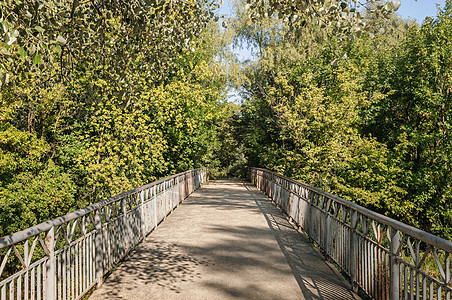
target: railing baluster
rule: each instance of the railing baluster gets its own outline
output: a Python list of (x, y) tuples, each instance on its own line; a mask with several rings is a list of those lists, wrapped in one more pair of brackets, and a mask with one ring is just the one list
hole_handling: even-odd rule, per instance
[[(400, 246), (400, 231), (399, 231), (391, 227), (391, 232), (390, 251), (391, 255), (390, 260), (390, 299), (399, 299), (400, 293), (400, 276), (398, 264), (399, 264), (398, 259), (398, 254), (397, 252)], [(405, 288), (406, 291), (406, 285)]]
[[(412, 299), (426, 299), (429, 291), (432, 298), (434, 294), (439, 299), (450, 300), (452, 288), (446, 284), (451, 281), (450, 266), (450, 255), (452, 251), (452, 242), (437, 237), (374, 212), (330, 194), (265, 169), (251, 168), (249, 173), (251, 182), (261, 191), (270, 197), (275, 204), (285, 211), (288, 216), (307, 232), (309, 239), (316, 241), (329, 257), (338, 263), (340, 267), (350, 275), (353, 288), (355, 292), (358, 286), (362, 288), (366, 294), (378, 299), (387, 299), (396, 300), (403, 296)], [(446, 266), (444, 270), (439, 266), (442, 277), (434, 278), (421, 268), (425, 262), (420, 262), (419, 244), (422, 240), (435, 253), (441, 253), (434, 249), (446, 250), (442, 254)], [(415, 266), (405, 260), (400, 252), (404, 249), (401, 244), (406, 243), (406, 236), (416, 240), (416, 251)], [(291, 192), (299, 197), (290, 206), (286, 199), (287, 194)], [(369, 229), (368, 221), (373, 228), (374, 235)], [(348, 213), (350, 218), (350, 227), (348, 224)], [(298, 201), (296, 209), (292, 206)], [(403, 232), (404, 239), (400, 240)], [(387, 228), (387, 241), (385, 232)], [(361, 219), (360, 224), (357, 217)]]
[(17, 279), (17, 300), (19, 300), (23, 299), (22, 290), (22, 275), (20, 275)]
[(349, 250), (350, 250), (349, 254), (350, 270), (352, 285), (353, 290), (357, 291), (357, 269), (356, 271), (357, 266), (356, 261), (357, 263), (357, 257), (356, 257), (358, 242), (358, 238), (355, 232), (357, 224), (358, 219), (358, 215), (357, 211), (352, 210), (350, 218), (351, 218), (350, 231), (350, 239)]
[(14, 298), (14, 293), (15, 287), (14, 289), (15, 282), (14, 284), (15, 280), (13, 279), (9, 284), (9, 299), (13, 300)]
[(67, 258), (67, 250), (65, 249), (62, 253), (62, 258), (63, 262), (62, 269), (62, 278), (63, 282), (62, 287), (62, 294), (63, 300), (66, 300), (67, 298)]
[(100, 287), (102, 285), (103, 267), (102, 261), (103, 257), (102, 248), (102, 234), (101, 213), (99, 209), (95, 211), (94, 218), (94, 226), (96, 231), (95, 240), (95, 267), (96, 273), (95, 271), (96, 277), (97, 287)]
[[(450, 259), (451, 261), (451, 257), (450, 253), (446, 253), (445, 256), (445, 284), (448, 285), (452, 285), (451, 278), (451, 264)], [(445, 294), (446, 300), (451, 300), (451, 296), (452, 292), (451, 289), (446, 289)]]
[(24, 278), (24, 299), (27, 300), (29, 299), (29, 291), (30, 293), (29, 286), (29, 273), (28, 269), (25, 273)]

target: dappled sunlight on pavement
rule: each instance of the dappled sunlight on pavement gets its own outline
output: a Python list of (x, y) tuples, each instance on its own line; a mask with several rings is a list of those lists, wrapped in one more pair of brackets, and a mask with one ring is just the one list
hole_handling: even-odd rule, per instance
[(348, 282), (329, 264), (304, 235), (295, 230), (282, 213), (261, 193), (251, 186), (243, 182), (223, 180), (209, 183), (191, 196), (177, 209), (114, 271), (101, 288), (94, 292), (90, 299), (298, 299), (360, 299), (348, 289)]

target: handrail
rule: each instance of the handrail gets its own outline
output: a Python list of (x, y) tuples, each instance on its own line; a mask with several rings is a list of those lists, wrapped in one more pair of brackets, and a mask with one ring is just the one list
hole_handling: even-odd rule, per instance
[(137, 193), (150, 187), (192, 171), (187, 171), (172, 175), (147, 184), (143, 186), (123, 193), (109, 198), (105, 200), (98, 202), (86, 207), (60, 217), (41, 223), (29, 228), (12, 234), (4, 237), (0, 238), (0, 249), (2, 249), (9, 246), (22, 241), (30, 237), (49, 230), (53, 227), (69, 222), (75, 219), (83, 216), (95, 210), (133, 194)]
[[(102, 277), (151, 231), (187, 197), (207, 180), (207, 170), (204, 168), (187, 171), (158, 180), (65, 215), (4, 237), (0, 238), (0, 291), (1, 299), (41, 298), (46, 299), (78, 299), (97, 283), (98, 286), (102, 284)], [(8, 274), (2, 276), (6, 268)], [(20, 266), (15, 269), (11, 264)]]
[(346, 200), (322, 190), (274, 172), (260, 168), (255, 168), (253, 169), (264, 171), (289, 181), (293, 183), (298, 184), (317, 193), (335, 201), (345, 206), (355, 210), (364, 215), (383, 224), (390, 226), (393, 228), (406, 233), (415, 238), (442, 249), (448, 252), (452, 253), (452, 242), (419, 229), (391, 218), (368, 209), (357, 204)]
[(451, 266), (452, 242), (413, 227), (316, 188), (268, 170), (260, 168), (250, 168), (250, 181), (266, 194), (324, 250), (326, 255), (338, 264), (343, 271), (349, 275), (354, 288), (361, 287), (364, 292), (375, 299), (401, 299), (413, 296), (417, 299), (433, 299), (433, 295), (438, 299), (450, 299), (452, 292)]

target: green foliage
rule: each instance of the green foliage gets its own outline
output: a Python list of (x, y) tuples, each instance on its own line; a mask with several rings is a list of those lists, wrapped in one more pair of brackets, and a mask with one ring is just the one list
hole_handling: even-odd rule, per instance
[(133, 74), (123, 67), (139, 59), (143, 62), (139, 67), (144, 75), (160, 81), (166, 77), (167, 73), (176, 68), (175, 59), (182, 50), (192, 48), (194, 40), (204, 29), (214, 16), (213, 11), (218, 5), (213, 2), (207, 4), (196, 1), (164, 0), (142, 1), (120, 1), (116, 0), (102, 1), (59, 1), (55, 0), (39, 2), (29, 0), (17, 1), (1, 0), (0, 5), (1, 9), (0, 20), (0, 69), (2, 73), (0, 82), (4, 84), (17, 82), (10, 70), (21, 72), (32, 72), (41, 71), (43, 76), (50, 76), (57, 59), (61, 74), (69, 74), (75, 63), (82, 61), (95, 66), (108, 65), (111, 72), (122, 79)]
[(450, 132), (452, 111), (450, 105), (451, 100), (450, 89), (452, 85), (451, 76), (451, 50), (450, 40), (452, 36), (452, 3), (447, 1), (445, 8), (439, 11), (437, 18), (428, 18), (420, 28), (413, 28), (408, 37), (380, 58), (374, 69), (378, 75), (376, 82), (385, 96), (382, 100), (373, 104), (370, 108), (375, 112), (366, 125), (365, 130), (373, 132), (381, 141), (389, 145), (400, 162), (400, 166), (405, 170), (404, 178), (399, 180), (407, 192), (406, 200), (413, 204), (413, 210), (408, 213), (414, 219), (413, 223), (431, 232), (450, 238), (452, 233), (451, 219), (452, 201), (450, 190), (451, 182), (451, 136)]
[[(130, 2), (111, 0), (98, 2), (60, 1), (0, 1), (0, 231), (0, 236), (11, 233), (172, 173), (203, 166), (211, 167), (213, 178), (244, 177), (246, 165), (264, 167), (303, 181), (390, 216), (447, 238), (452, 238), (451, 105), (452, 1), (448, 0), (444, 9), (420, 26), (402, 21), (394, 13), (400, 2), (369, 1), (363, 14), (343, 1), (320, 1), (238, 2), (237, 18), (232, 23), (236, 36), (235, 45), (252, 44), (258, 51), (258, 60), (239, 66), (236, 61), (225, 67), (231, 30), (222, 32), (214, 22), (216, 3), (173, 0)], [(225, 102), (227, 84), (237, 83), (245, 100), (243, 106)]]
[(76, 207), (76, 201), (74, 197), (75, 191), (75, 185), (70, 175), (63, 172), (62, 168), (57, 167), (51, 161), (45, 165), (45, 168), (36, 173), (32, 172), (23, 172), (14, 177), (14, 182), (0, 188), (0, 235), (3, 236), (37, 224), (45, 220), (49, 220), (68, 213)]
[[(306, 14), (302, 16), (304, 26), (300, 38), (294, 38), (291, 31), (296, 25), (290, 19), (281, 25), (277, 25), (280, 21), (268, 19), (256, 26), (243, 27), (247, 22), (246, 13), (239, 14), (236, 23), (238, 40), (248, 39), (252, 44), (260, 46), (260, 54), (257, 61), (242, 68), (240, 85), (246, 102), (239, 120), (238, 132), (242, 140), (246, 159), (251, 166), (265, 167), (331, 192), (359, 204), (446, 238), (451, 238), (452, 227), (451, 170), (451, 101), (450, 96), (451, 78), (450, 69), (452, 30), (452, 3), (448, 0), (444, 11), (439, 11), (437, 18), (428, 19), (421, 27), (408, 23), (400, 27), (402, 21), (391, 12), (377, 5), (368, 9), (361, 19), (369, 30), (358, 39), (354, 39), (345, 30), (339, 35), (335, 26), (319, 30), (318, 23)], [(283, 2), (276, 9), (279, 14), (288, 8), (289, 3)], [(262, 31), (272, 38), (261, 44)], [(252, 1), (251, 12), (258, 13)], [(289, 9), (285, 13), (296, 12)]]
[[(113, 0), (100, 2), (58, 1), (35, 2), (31, 1), (0, 1), (1, 10), (0, 47), (1, 82), (0, 91), (0, 235), (6, 235), (71, 211), (176, 172), (217, 163), (215, 151), (220, 143), (218, 132), (228, 115), (226, 105), (223, 101), (225, 84), (224, 66), (216, 61), (216, 57), (226, 46), (216, 23), (213, 24), (215, 3), (203, 3), (196, 1), (164, 1), (126, 2)], [(17, 34), (16, 39), (11, 39), (11, 33)]]

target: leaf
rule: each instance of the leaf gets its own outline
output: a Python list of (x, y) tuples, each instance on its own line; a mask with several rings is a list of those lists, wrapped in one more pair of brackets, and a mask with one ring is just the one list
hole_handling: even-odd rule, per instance
[(1, 24), (4, 26), (2, 26), (5, 33), (8, 31), (9, 31), (10, 25), (7, 21), (8, 20), (4, 20)]
[(397, 11), (401, 5), (401, 1), (391, 1), (391, 6), (393, 10), (393, 11)]
[(63, 37), (61, 35), (57, 35), (59, 36), (56, 39), (56, 43), (61, 46), (64, 46), (67, 42), (67, 40)]
[(62, 50), (61, 46), (59, 44), (55, 44), (55, 48), (58, 54), (61, 54)]
[(1, 53), (6, 56), (10, 56), (12, 55), (9, 51), (8, 49), (4, 48), (3, 47), (0, 51), (0, 53)]
[(41, 27), (37, 25), (36, 27), (35, 25), (35, 29), (39, 32), (42, 33), (46, 30)]
[(25, 57), (26, 55), (26, 51), (22, 46), (21, 48), (20, 46), (19, 53), (21, 57)]
[(33, 58), (33, 62), (36, 66), (37, 65), (41, 62), (41, 57), (39, 53), (36, 53), (34, 57)]
[(17, 39), (14, 37), (12, 36), (9, 38), (9, 42), (8, 40), (7, 45), (9, 45), (9, 46), (13, 44)]

